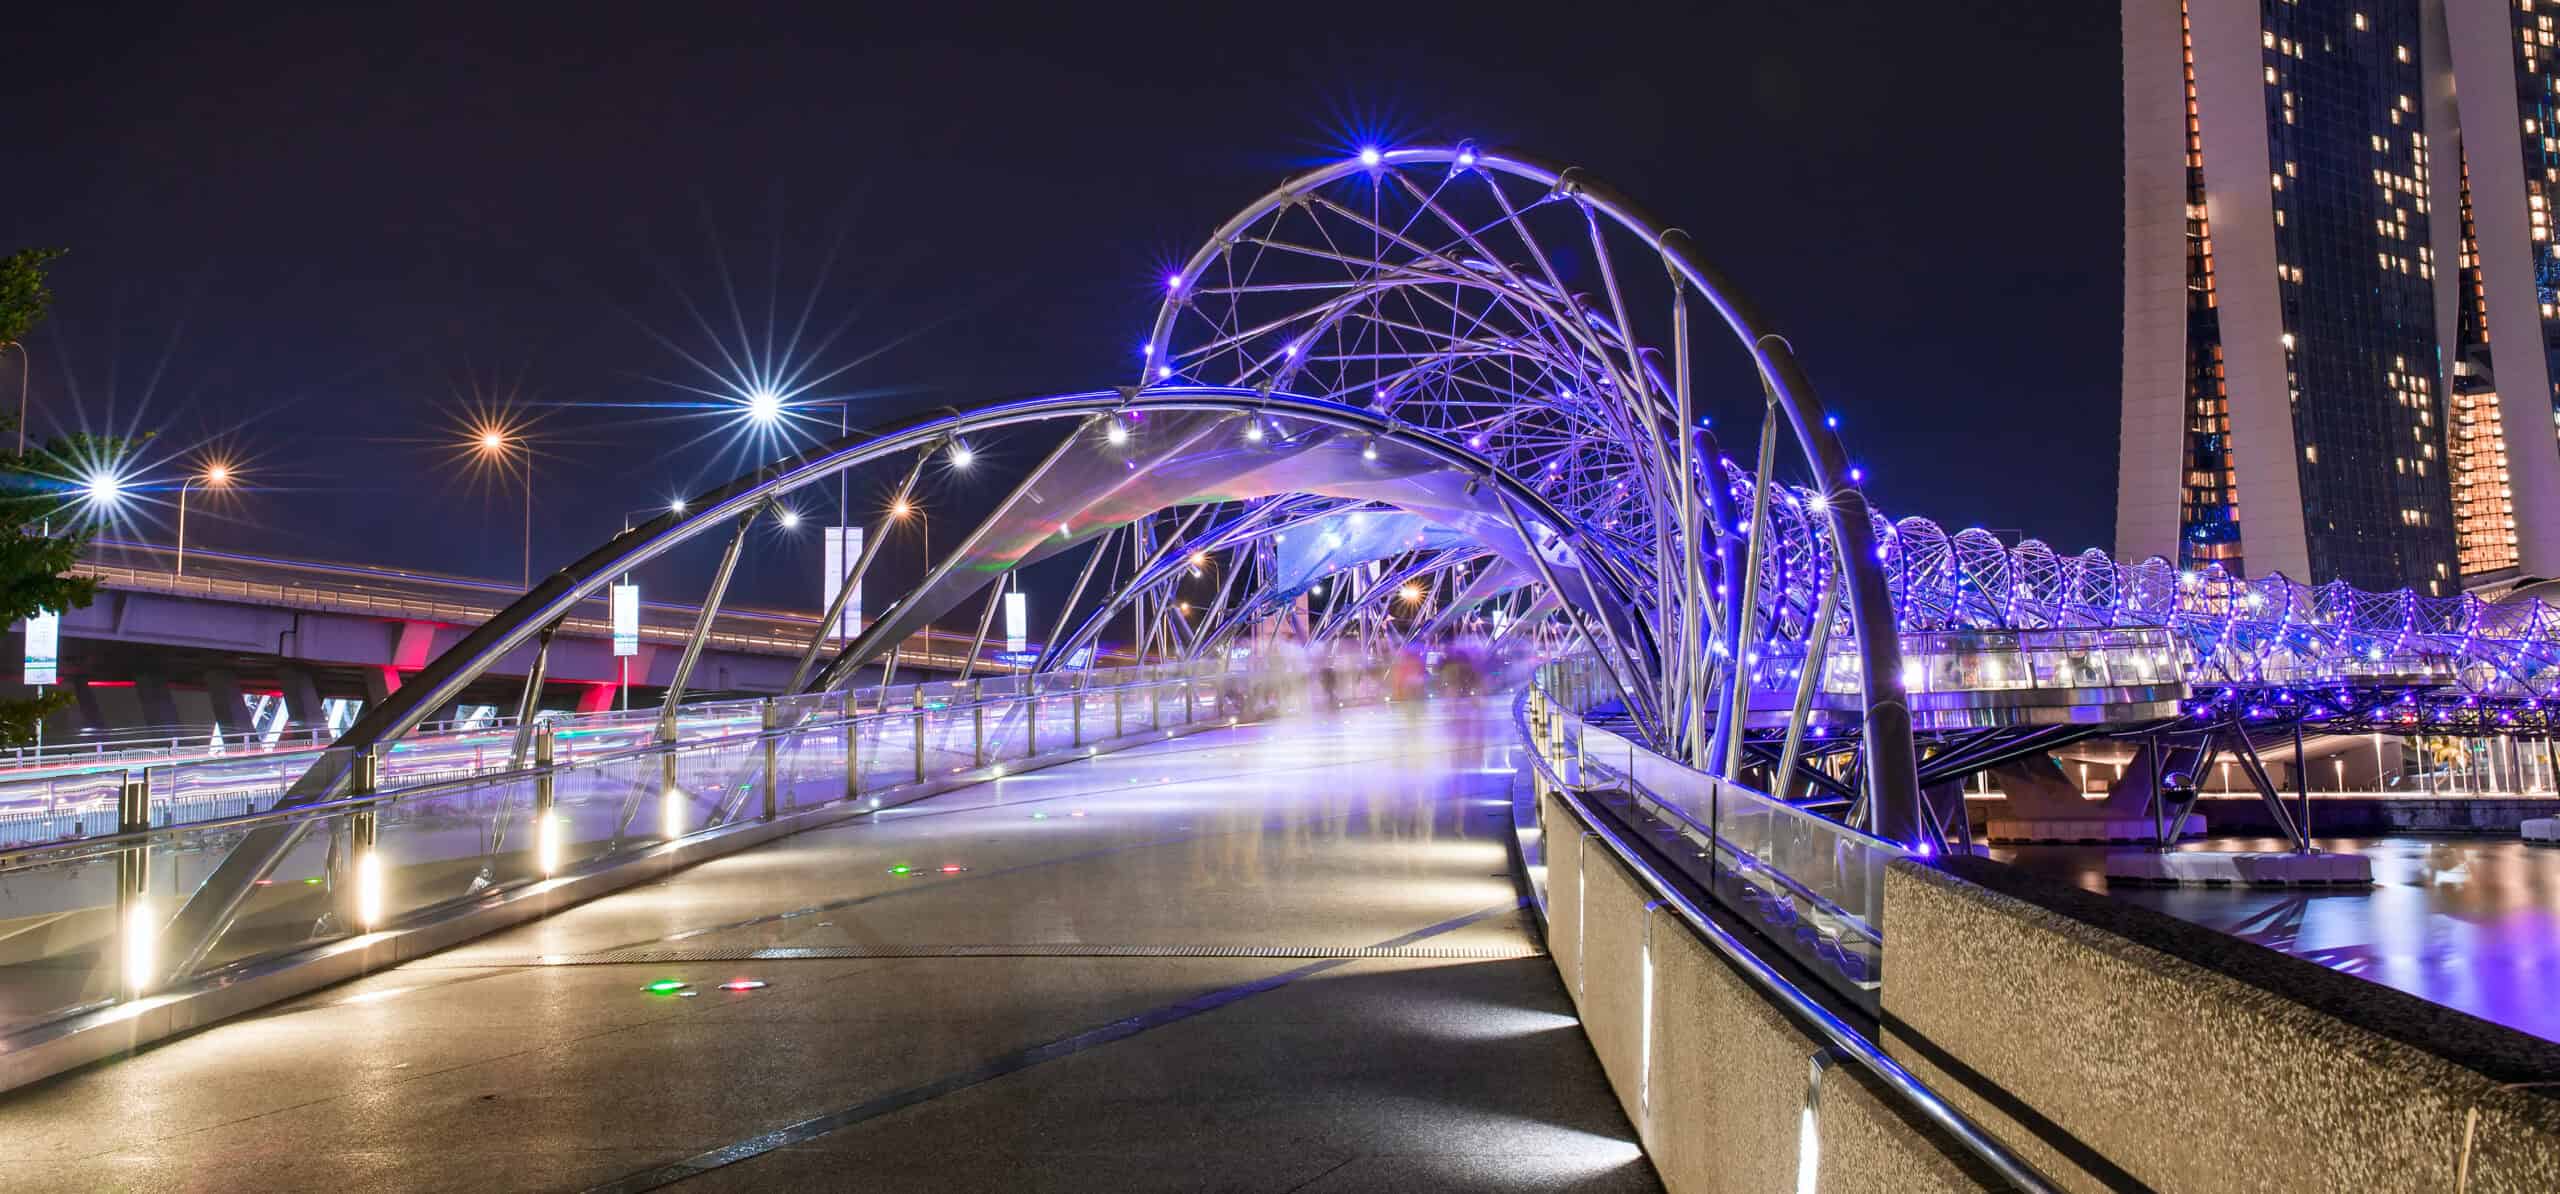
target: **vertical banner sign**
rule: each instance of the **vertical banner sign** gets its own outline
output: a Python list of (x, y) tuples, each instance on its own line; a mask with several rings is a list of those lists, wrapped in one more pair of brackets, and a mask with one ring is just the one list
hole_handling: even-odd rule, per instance
[(49, 611), (39, 610), (25, 620), (24, 641), (25, 646), (24, 683), (34, 686), (48, 686), (57, 683), (59, 623), (59, 614)]
[(639, 642), (639, 589), (635, 583), (618, 583), (610, 586), (610, 598), (613, 654), (618, 657), (636, 656)]
[(1027, 631), (1028, 627), (1027, 596), (1017, 589), (1004, 595), (1004, 609), (1008, 651), (1019, 652), (1027, 650)]
[[(862, 553), (864, 545), (864, 529), (860, 527), (828, 527), (825, 532), (823, 592), (821, 610), (832, 605)], [(862, 611), (860, 585), (856, 584), (833, 633), (840, 638), (851, 639), (860, 633)]]

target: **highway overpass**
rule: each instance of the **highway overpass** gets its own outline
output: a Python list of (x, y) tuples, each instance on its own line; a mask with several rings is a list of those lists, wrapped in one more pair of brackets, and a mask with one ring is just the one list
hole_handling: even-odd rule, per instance
[[(169, 548), (151, 544), (103, 540), (90, 548), (77, 571), (101, 582), (97, 602), (61, 618), (61, 680), (76, 702), (46, 722), (49, 744), (182, 735), (324, 730), (398, 690), (405, 678), (509, 603), (521, 591), (513, 584), (416, 570), (201, 550), (189, 550), (181, 573)], [(663, 693), (699, 610), (682, 602), (644, 601), (636, 655), (614, 655), (610, 612), (601, 598), (584, 603), (567, 618), (549, 649), (541, 708), (592, 712), (649, 704)], [(816, 613), (729, 605), (717, 614), (689, 688), (698, 694), (765, 695), (782, 692), (819, 621)], [(529, 645), (505, 654), (435, 720), (454, 720), (476, 705), (512, 715), (536, 650)], [(914, 634), (900, 650), (901, 676), (954, 674), (973, 641), (969, 634)], [(12, 626), (6, 651), (21, 654), (23, 627)], [(988, 657), (977, 670), (1000, 673), (1013, 667)], [(9, 690), (27, 691), (11, 668)]]

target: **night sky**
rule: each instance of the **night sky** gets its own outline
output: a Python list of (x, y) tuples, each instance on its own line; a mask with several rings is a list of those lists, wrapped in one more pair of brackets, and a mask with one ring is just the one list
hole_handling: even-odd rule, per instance
[[(255, 490), (190, 513), (190, 544), (515, 577), (519, 500), (450, 463), (461, 408), (502, 399), (537, 420), (536, 572), (559, 566), (618, 529), (626, 513), (741, 472), (750, 453), (676, 384), (704, 382), (679, 353), (716, 353), (687, 302), (726, 324), (725, 275), (760, 328), (769, 295), (843, 334), (811, 359), (844, 372), (812, 396), (857, 395), (863, 416), (1129, 382), (1165, 267), (1283, 176), (1362, 144), (1471, 139), (1586, 168), (1692, 236), (1797, 347), (1887, 511), (2028, 532), (2070, 551), (2111, 537), (2119, 366), (2121, 127), (2114, 5), (2038, 4), (1707, 4), (1651, 14), (1620, 6), (1241, 6), (1124, 16), (1088, 4), (1036, 19), (948, 6), (617, 5), (569, 15), (439, 5), (406, 13), (18, 5), (0, 20), (10, 100), (0, 130), (0, 247), (61, 246), (54, 317), (31, 340), (36, 427), (154, 431), (153, 460), (212, 441), (242, 461)], [(763, 545), (738, 582), (747, 601), (814, 605), (816, 540)], [(928, 494), (938, 541), (992, 495)], [(889, 583), (915, 565), (895, 550), (878, 566)], [(669, 570), (657, 594), (701, 584)]]

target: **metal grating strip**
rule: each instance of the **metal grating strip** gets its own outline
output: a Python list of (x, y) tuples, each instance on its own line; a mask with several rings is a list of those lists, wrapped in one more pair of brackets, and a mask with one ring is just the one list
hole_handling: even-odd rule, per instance
[(596, 954), (539, 955), (517, 964), (543, 966), (854, 959), (1047, 957), (1498, 960), (1543, 957), (1545, 951), (1529, 945), (1449, 946), (1364, 946), (1139, 944), (1064, 943), (938, 944), (737, 948), (639, 949)]

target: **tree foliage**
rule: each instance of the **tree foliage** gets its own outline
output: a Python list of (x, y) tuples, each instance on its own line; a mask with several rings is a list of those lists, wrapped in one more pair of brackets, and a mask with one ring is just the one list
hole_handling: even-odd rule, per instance
[[(122, 444), (92, 436), (70, 436), (33, 447), (22, 457), (5, 457), (5, 471), (0, 471), (0, 622), (18, 621), (45, 609), (57, 612), (88, 606), (98, 587), (93, 579), (67, 575), (90, 537), (89, 524), (70, 515), (82, 462), (120, 458)], [(0, 257), (0, 346), (15, 346), (37, 325), (51, 305), (45, 270), (63, 251), (31, 248)], [(41, 718), (71, 699), (58, 687), (29, 698), (0, 699), (0, 744), (22, 743), (35, 737)], [(0, 410), (0, 436), (15, 430), (15, 418)]]
[(49, 310), (52, 295), (45, 283), (48, 265), (65, 253), (60, 249), (24, 249), (0, 258), (0, 345), (17, 345)]

